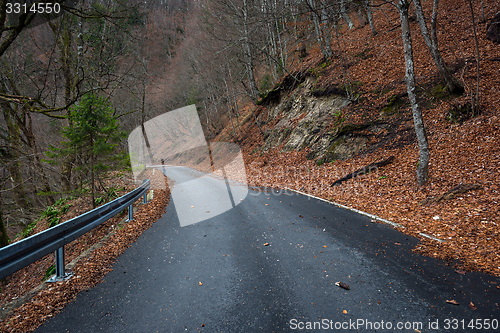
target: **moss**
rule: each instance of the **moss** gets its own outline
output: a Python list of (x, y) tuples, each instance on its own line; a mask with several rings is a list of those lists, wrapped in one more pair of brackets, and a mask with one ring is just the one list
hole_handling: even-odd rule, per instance
[(390, 116), (394, 114), (399, 113), (400, 108), (406, 104), (406, 103), (402, 98), (408, 94), (395, 94), (390, 96), (386, 105), (381, 111), (381, 115), (384, 116)]
[(355, 131), (364, 129), (369, 127), (372, 124), (355, 124), (349, 123), (351, 124), (346, 124), (338, 128), (335, 133), (336, 137), (338, 137)]
[(281, 84), (277, 83), (272, 89), (267, 91), (264, 93), (260, 93), (258, 98), (256, 102), (257, 105), (266, 105), (274, 103), (278, 103), (280, 100), (280, 94), (282, 89)]
[(446, 85), (442, 83), (440, 83), (431, 89), (431, 94), (436, 98), (442, 100), (440, 99), (445, 99), (449, 97), (450, 96), (447, 89)]

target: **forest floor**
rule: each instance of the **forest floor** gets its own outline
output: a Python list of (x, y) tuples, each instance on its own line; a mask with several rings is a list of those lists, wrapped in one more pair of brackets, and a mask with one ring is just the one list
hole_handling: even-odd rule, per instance
[[(466, 92), (461, 96), (439, 95), (437, 72), (415, 21), (411, 23), (418, 90), (423, 108), (423, 115), (429, 140), (431, 157), (429, 168), (430, 179), (424, 187), (416, 186), (416, 167), (418, 152), (410, 107), (406, 101), (393, 115), (382, 115), (381, 110), (386, 107), (391, 97), (406, 92), (405, 73), (399, 17), (396, 11), (375, 11), (375, 19), (378, 35), (372, 36), (369, 25), (342, 32), (339, 37), (342, 50), (334, 49), (335, 54), (330, 64), (321, 66), (323, 59), (318, 49), (310, 50), (308, 56), (291, 72), (320, 72), (317, 82), (320, 87), (341, 86), (343, 82), (342, 62), (347, 63), (350, 80), (356, 83), (356, 92), (361, 97), (342, 111), (347, 123), (360, 124), (383, 118), (392, 124), (392, 129), (383, 131), (369, 143), (367, 149), (350, 159), (322, 164), (306, 159), (308, 148), (301, 151), (281, 152), (281, 146), (260, 155), (257, 151), (264, 144), (263, 135), (252, 119), (240, 126), (242, 136), (238, 137), (247, 167), (248, 185), (295, 189), (376, 215), (404, 226), (403, 232), (419, 238), (421, 242), (414, 250), (429, 256), (444, 259), (457, 267), (457, 272), (481, 271), (500, 277), (500, 110), (499, 65), (498, 58), (500, 46), (486, 39), (486, 22), (478, 23), (478, 32), (480, 55), (480, 114), (464, 121), (450, 121), (450, 111), (469, 102), (476, 83), (476, 60), (471, 15), (466, 6), (451, 0), (441, 1), (442, 10), (439, 15), (438, 36), (443, 57), (454, 71), (454, 75), (465, 83)], [(333, 182), (353, 171), (391, 156), (396, 157), (393, 163), (364, 176), (352, 179), (334, 187), (329, 187)], [(461, 184), (478, 184), (479, 188), (447, 200), (421, 205), (424, 199), (441, 195)], [(499, 3), (485, 2), (485, 15), (488, 22), (500, 9)], [(268, 108), (264, 106), (248, 108), (261, 120), (266, 120)], [(232, 141), (232, 128), (228, 127), (214, 141)], [(263, 132), (269, 131), (278, 119), (272, 119), (261, 128)], [(440, 242), (423, 237), (418, 233), (424, 233), (445, 241)], [(475, 13), (481, 13), (480, 3), (476, 3)]]
[[(65, 258), (67, 269), (69, 265), (74, 276), (66, 282), (49, 283), (43, 282), (50, 276), (48, 273), (55, 260), (53, 254), (47, 256), (11, 275), (2, 282), (0, 297), (0, 332), (25, 332), (33, 330), (49, 318), (57, 314), (65, 305), (73, 300), (80, 291), (87, 290), (101, 281), (103, 276), (110, 271), (115, 259), (164, 213), (170, 198), (170, 194), (167, 186), (167, 190), (155, 189), (152, 200), (145, 205), (141, 204), (142, 200), (138, 200), (135, 204), (134, 220), (126, 222), (127, 216), (126, 211), (114, 217), (65, 246)], [(59, 214), (60, 223), (91, 210), (91, 203), (87, 195), (67, 201), (55, 207), (60, 210), (64, 209), (65, 213)], [(118, 188), (117, 195), (120, 196), (136, 188), (130, 176), (115, 173), (111, 173), (102, 181), (107, 188)], [(45, 217), (38, 222), (29, 235), (40, 232), (49, 228), (49, 217)], [(154, 182), (166, 182), (159, 172), (148, 176)], [(165, 186), (152, 186), (152, 188), (165, 188)]]

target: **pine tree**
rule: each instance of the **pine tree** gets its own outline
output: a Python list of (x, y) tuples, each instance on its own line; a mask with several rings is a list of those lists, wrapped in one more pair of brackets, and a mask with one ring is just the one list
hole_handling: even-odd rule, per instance
[(118, 143), (125, 137), (125, 133), (120, 130), (118, 122), (114, 115), (110, 104), (105, 98), (90, 94), (86, 94), (76, 106), (72, 108), (69, 116), (71, 125), (63, 128), (62, 132), (65, 138), (62, 144), (62, 148), (57, 148), (51, 145), (50, 150), (47, 154), (51, 160), (48, 161), (55, 164), (63, 160), (65, 156), (74, 155), (78, 164), (77, 169), (83, 171), (87, 170), (90, 175), (90, 180), (93, 206), (95, 209), (95, 181), (100, 173), (110, 168), (112, 163), (123, 158), (123, 154), (117, 152)]

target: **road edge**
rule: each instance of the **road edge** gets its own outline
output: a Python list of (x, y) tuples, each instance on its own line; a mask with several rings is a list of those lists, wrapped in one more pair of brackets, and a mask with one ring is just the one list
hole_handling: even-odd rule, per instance
[[(369, 217), (374, 220), (387, 224), (395, 228), (405, 229), (406, 228), (402, 225), (369, 213), (360, 210), (332, 201), (321, 198), (298, 190), (287, 187), (284, 187), (284, 189), (321, 201), (331, 204), (343, 209), (355, 212), (362, 215)], [(425, 233), (417, 233), (421, 236), (433, 240), (443, 243), (446, 241)]]

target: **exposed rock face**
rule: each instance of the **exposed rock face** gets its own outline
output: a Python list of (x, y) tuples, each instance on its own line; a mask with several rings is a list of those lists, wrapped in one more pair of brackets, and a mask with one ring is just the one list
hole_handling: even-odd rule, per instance
[(500, 13), (499, 11), (488, 25), (487, 34), (486, 32), (486, 37), (496, 43), (500, 44)]
[[(269, 119), (273, 119), (279, 116), (283, 117), (274, 128), (266, 133), (264, 137), (265, 143), (261, 151), (265, 152), (270, 149), (283, 145), (282, 151), (301, 150), (309, 146), (308, 159), (316, 159), (326, 162), (341, 159), (348, 159), (366, 148), (368, 137), (367, 132), (378, 132), (387, 126), (386, 124), (344, 125), (342, 111), (350, 102), (347, 98), (337, 95), (314, 97), (311, 92), (314, 82), (314, 78), (307, 78), (286, 100), (282, 100), (268, 111)], [(332, 129), (331, 124), (336, 124)]]
[[(282, 101), (268, 111), (270, 120), (280, 115), (283, 117), (275, 127), (265, 135), (265, 143), (262, 149), (263, 152), (280, 145), (286, 141), (282, 151), (301, 150), (318, 142), (325, 134), (325, 130), (330, 122), (334, 121), (344, 107), (348, 105), (349, 101), (344, 97), (336, 95), (318, 98), (312, 96), (310, 91), (315, 81), (311, 78), (307, 78), (303, 84), (296, 89), (287, 99)], [(320, 144), (316, 148), (325, 151), (327, 148)]]

